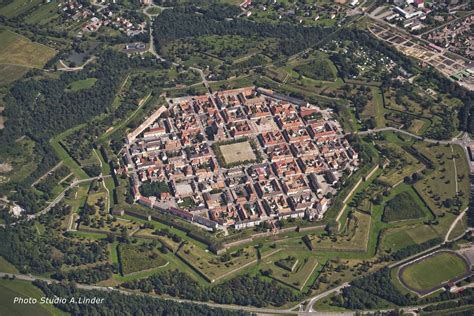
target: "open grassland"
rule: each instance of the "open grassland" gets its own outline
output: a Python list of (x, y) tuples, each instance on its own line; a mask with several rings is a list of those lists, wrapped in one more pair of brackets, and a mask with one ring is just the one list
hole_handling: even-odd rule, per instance
[(391, 252), (396, 251), (408, 246), (415, 244), (420, 244), (434, 238), (439, 237), (438, 232), (431, 226), (420, 223), (407, 226), (387, 229), (384, 233), (381, 245), (382, 250)]
[(257, 253), (255, 248), (251, 247), (245, 248), (240, 251), (238, 251), (227, 256), (215, 256), (208, 251), (201, 248), (190, 243), (184, 243), (177, 253), (177, 255), (206, 279), (211, 283), (234, 273), (241, 269), (257, 263)]
[(2, 86), (7, 85), (20, 78), (25, 74), (28, 72), (29, 68), (27, 67), (17, 65), (7, 64), (0, 64), (0, 86)]
[(24, 21), (29, 24), (44, 25), (51, 23), (55, 19), (59, 18), (58, 10), (58, 6), (59, 0), (52, 0), (48, 3), (43, 3), (40, 5), (33, 11), (24, 18)]
[(6, 5), (1, 7), (0, 10), (0, 15), (2, 15), (8, 18), (16, 17), (17, 16), (24, 13), (29, 10), (36, 6), (42, 2), (41, 0), (14, 0), (12, 1)]
[(461, 275), (469, 270), (469, 268), (463, 258), (456, 254), (451, 252), (440, 252), (435, 254), (401, 268), (399, 274), (402, 282), (410, 289), (419, 292), (429, 291)]
[(382, 218), (383, 222), (391, 222), (419, 218), (424, 216), (423, 207), (422, 203), (416, 195), (416, 193), (411, 190), (409, 191), (405, 191), (400, 193), (387, 202), (384, 211)]
[(142, 245), (138, 245), (120, 244), (118, 247), (118, 255), (122, 274), (125, 275), (141, 271), (155, 268), (162, 267), (168, 263), (159, 253), (157, 249), (151, 249), (143, 244)]
[[(455, 207), (462, 211), (466, 207), (469, 194), (469, 171), (465, 155), (457, 146), (433, 145), (422, 143), (418, 143), (414, 145), (417, 150), (430, 160), (433, 165), (431, 169), (427, 170), (426, 176), (415, 184), (416, 189), (434, 213), (438, 215), (450, 210)], [(455, 157), (455, 164), (452, 158)], [(458, 196), (461, 191), (462, 196)]]
[(47, 61), (55, 55), (56, 51), (53, 49), (41, 44), (35, 43), (20, 35), (7, 30), (0, 30), (0, 43), (3, 43), (0, 47), (0, 64), (10, 64), (29, 67), (32, 68), (42, 68)]
[[(308, 256), (308, 254), (300, 251), (293, 251), (284, 249), (286, 251), (281, 251), (262, 260), (261, 266), (263, 270), (270, 270), (271, 272), (270, 277), (286, 285), (294, 288), (300, 291), (304, 288), (318, 267), (318, 260), (312, 256)], [(277, 263), (280, 261), (286, 259), (290, 256), (295, 259), (294, 262), (294, 270), (288, 271), (292, 269), (286, 269)]]
[(410, 176), (415, 172), (419, 171), (424, 168), (423, 164), (422, 164), (416, 159), (396, 144), (384, 142), (380, 144), (382, 152), (389, 162), (388, 167), (384, 169), (384, 171), (379, 180), (389, 186), (393, 186), (403, 181), (404, 177)]
[(2, 257), (0, 255), (0, 272), (13, 273), (17, 273), (19, 272), (16, 267), (12, 265), (12, 264)]
[(29, 298), (29, 296), (38, 300), (44, 295), (41, 291), (30, 283), (25, 281), (15, 280), (0, 280), (0, 315), (33, 315), (37, 316), (60, 315), (68, 315), (51, 305), (43, 304), (45, 305), (35, 304), (14, 304), (13, 301), (15, 297)]
[(354, 212), (351, 217), (347, 221), (344, 227), (342, 228), (340, 233), (334, 236), (318, 235), (309, 235), (305, 237), (305, 241), (313, 251), (366, 251), (367, 249), (371, 223), (371, 217), (368, 215), (361, 212)]
[(91, 88), (96, 82), (97, 80), (97, 78), (89, 78), (82, 80), (78, 80), (73, 82), (68, 86), (67, 91), (76, 92), (82, 90)]

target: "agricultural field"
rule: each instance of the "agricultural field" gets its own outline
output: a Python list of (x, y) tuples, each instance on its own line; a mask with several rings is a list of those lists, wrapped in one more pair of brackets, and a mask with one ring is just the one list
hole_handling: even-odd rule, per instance
[(460, 256), (454, 253), (443, 251), (429, 256), (421, 260), (403, 267), (399, 270), (399, 276), (402, 284), (410, 289), (419, 293), (423, 293), (430, 292), (445, 283), (461, 275), (470, 270), (465, 260)]
[(256, 249), (252, 247), (244, 248), (233, 253), (220, 256), (213, 255), (210, 252), (190, 243), (184, 243), (176, 254), (208, 281), (212, 283), (217, 281), (222, 278), (229, 276), (235, 273), (239, 270), (257, 263), (257, 253)]
[(10, 18), (18, 16), (28, 11), (38, 5), (43, 1), (39, 0), (13, 0), (7, 4), (0, 7), (0, 15), (2, 15), (8, 18)]
[(11, 64), (33, 68), (42, 68), (46, 62), (54, 56), (57, 51), (42, 44), (32, 42), (32, 41), (20, 35), (8, 30), (0, 30), (0, 41), (2, 45), (0, 48), (0, 64)]
[(139, 245), (125, 244), (120, 244), (118, 247), (118, 256), (120, 264), (120, 268), (122, 275), (126, 275), (137, 272), (145, 270), (157, 268), (165, 266), (168, 262), (160, 253), (158, 249), (158, 245), (154, 245), (153, 243), (143, 243)]
[(371, 223), (371, 216), (361, 212), (355, 211), (349, 217), (345, 225), (338, 234), (333, 236), (321, 235), (308, 235), (305, 237), (305, 241), (312, 251), (346, 251), (363, 252), (367, 250), (369, 236)]
[(40, 316), (61, 315), (68, 315), (52, 305), (44, 304), (45, 305), (36, 304), (38, 305), (30, 304), (14, 304), (13, 301), (15, 297), (31, 297), (38, 300), (45, 295), (44, 293), (29, 282), (17, 280), (0, 280), (0, 315), (36, 315)]
[(405, 191), (400, 193), (391, 199), (387, 202), (384, 208), (384, 212), (382, 218), (383, 222), (392, 222), (420, 218), (424, 216), (423, 205), (422, 203), (413, 191)]

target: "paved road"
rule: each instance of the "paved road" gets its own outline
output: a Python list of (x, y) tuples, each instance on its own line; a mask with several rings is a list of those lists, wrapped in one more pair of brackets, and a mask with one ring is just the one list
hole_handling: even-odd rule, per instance
[(90, 182), (94, 180), (102, 179), (110, 177), (110, 175), (103, 175), (105, 176), (100, 175), (102, 176), (93, 177), (80, 180), (76, 180), (74, 181), (65, 189), (52, 201), (51, 201), (49, 205), (39, 212), (34, 214), (29, 215), (27, 216), (27, 220), (31, 220), (45, 214), (50, 211), (52, 207), (53, 207), (57, 204), (64, 198), (65, 192), (74, 187), (82, 183)]
[(313, 308), (312, 308), (314, 304), (315, 303), (319, 300), (333, 293), (338, 292), (344, 288), (348, 287), (350, 286), (349, 282), (346, 282), (339, 286), (330, 290), (326, 291), (311, 298), (307, 304), (305, 312), (309, 312), (310, 313), (314, 312)]
[(66, 65), (63, 61), (64, 60), (59, 60), (60, 64), (64, 67), (61, 68), (59, 68), (56, 70), (63, 71), (69, 71), (69, 72), (82, 70), (85, 66), (97, 58), (95, 56), (91, 56), (86, 62), (80, 66), (74, 67), (70, 67)]
[(35, 186), (38, 183), (47, 176), (48, 176), (49, 173), (53, 172), (62, 165), (63, 161), (60, 161), (59, 163), (55, 165), (55, 166), (40, 177), (31, 184), (31, 187)]
[(449, 242), (449, 236), (456, 225), (462, 218), (465, 214), (469, 208), (467, 208), (459, 214), (455, 220), (455, 221), (452, 222), (447, 233), (446, 234), (444, 240), (445, 242)]

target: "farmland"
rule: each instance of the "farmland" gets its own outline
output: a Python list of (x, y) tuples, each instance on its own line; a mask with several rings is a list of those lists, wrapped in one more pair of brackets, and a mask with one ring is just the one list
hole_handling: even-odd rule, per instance
[(0, 64), (11, 64), (33, 68), (42, 68), (47, 61), (54, 56), (56, 51), (42, 44), (35, 43), (20, 35), (7, 30), (0, 30), (0, 42), (3, 44), (0, 48)]

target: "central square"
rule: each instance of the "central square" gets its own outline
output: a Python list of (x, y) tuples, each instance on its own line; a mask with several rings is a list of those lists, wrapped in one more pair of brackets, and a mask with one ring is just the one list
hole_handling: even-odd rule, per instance
[(249, 141), (242, 141), (238, 142), (229, 144), (217, 145), (222, 156), (222, 161), (225, 167), (238, 166), (236, 165), (244, 164), (257, 161), (256, 155)]

